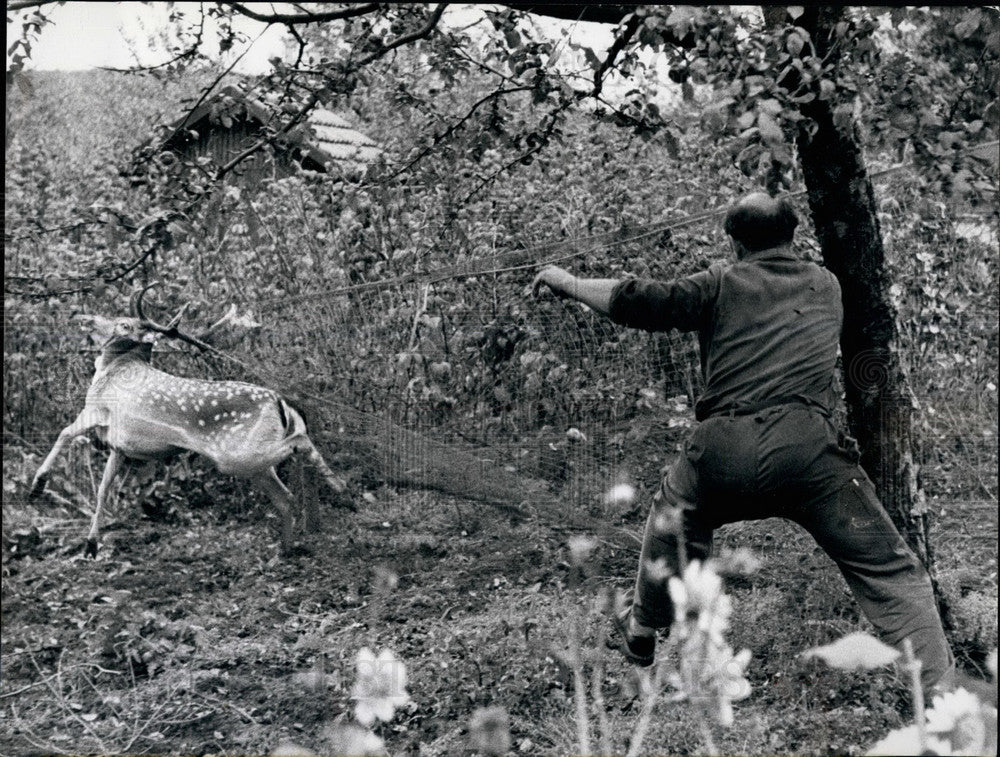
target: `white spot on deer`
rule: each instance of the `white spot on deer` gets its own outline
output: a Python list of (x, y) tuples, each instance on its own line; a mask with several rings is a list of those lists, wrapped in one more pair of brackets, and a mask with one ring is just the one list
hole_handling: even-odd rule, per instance
[(205, 421), (201, 419), (200, 418), (198, 422), (199, 426), (204, 427), (205, 425)]

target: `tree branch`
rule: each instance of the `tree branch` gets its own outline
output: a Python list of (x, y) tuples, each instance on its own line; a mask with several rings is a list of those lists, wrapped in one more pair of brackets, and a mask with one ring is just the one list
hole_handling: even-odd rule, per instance
[(199, 27), (191, 44), (168, 61), (150, 66), (138, 66), (126, 68), (121, 68), (105, 66), (99, 66), (98, 69), (122, 73), (135, 73), (143, 71), (153, 71), (168, 67), (179, 61), (197, 57), (203, 43), (205, 23), (205, 16), (204, 3), (199, 3), (200, 18)]
[(320, 96), (319, 92), (314, 92), (300, 110), (279, 130), (273, 135), (265, 137), (245, 150), (216, 171), (215, 180), (219, 180), (231, 171), (238, 165), (268, 144), (273, 144), (281, 137), (289, 132), (297, 125), (303, 121), (319, 102)]
[(629, 14), (636, 10), (639, 4), (620, 4), (598, 3), (577, 4), (571, 3), (547, 3), (541, 4), (535, 3), (516, 2), (512, 3), (503, 3), (506, 7), (535, 15), (565, 20), (594, 22), (612, 24), (620, 23)]
[(218, 4), (229, 7), (241, 14), (254, 20), (266, 23), (279, 23), (288, 25), (320, 23), (350, 18), (368, 14), (379, 10), (382, 4), (378, 3), (367, 3), (336, 11), (318, 12), (308, 12), (292, 14), (282, 13), (261, 13), (241, 3), (230, 0), (216, 0)]
[(625, 47), (635, 34), (644, 20), (639, 15), (633, 14), (628, 19), (620, 35), (616, 37), (608, 52), (607, 56), (595, 73), (592, 97), (598, 97), (603, 87), (603, 77), (613, 65), (618, 55)]
[(403, 35), (388, 43), (384, 47), (365, 58), (357, 65), (362, 66), (367, 65), (382, 57), (395, 48), (411, 43), (428, 36), (436, 27), (449, 3), (445, 2), (438, 4), (423, 27), (409, 34)]
[(59, 2), (59, 0), (15, 0), (7, 4), (6, 9), (7, 12), (14, 12), (26, 9), (28, 8), (39, 7)]
[(532, 86), (520, 86), (512, 88), (497, 90), (487, 95), (472, 105), (465, 115), (456, 122), (448, 126), (444, 132), (435, 135), (432, 144), (423, 149), (420, 153), (388, 177), (393, 179), (409, 170), (417, 163), (425, 157), (443, 140), (447, 138), (456, 131), (473, 116), (476, 110), (482, 105), (490, 101), (508, 94), (532, 90)]

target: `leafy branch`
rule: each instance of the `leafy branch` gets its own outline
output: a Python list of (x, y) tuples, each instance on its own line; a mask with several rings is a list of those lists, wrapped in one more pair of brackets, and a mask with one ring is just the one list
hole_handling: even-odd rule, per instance
[(219, 5), (231, 8), (238, 13), (254, 20), (269, 24), (278, 23), (288, 25), (321, 23), (352, 18), (370, 14), (381, 9), (385, 5), (380, 3), (367, 3), (334, 11), (305, 11), (301, 13), (261, 13), (245, 4), (228, 0), (217, 0)]

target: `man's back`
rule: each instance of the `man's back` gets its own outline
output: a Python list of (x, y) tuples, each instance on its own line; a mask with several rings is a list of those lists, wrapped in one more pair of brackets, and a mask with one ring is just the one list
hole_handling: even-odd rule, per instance
[(726, 410), (784, 398), (806, 399), (829, 407), (833, 401), (831, 390), (843, 313), (839, 284), (830, 272), (779, 248), (750, 254), (730, 266), (716, 265), (701, 273), (665, 284), (641, 280), (628, 280), (618, 287), (611, 298), (611, 317), (619, 323), (658, 332), (672, 328), (699, 333), (705, 389), (695, 408), (699, 420)]
[(699, 402), (699, 415), (707, 416), (735, 405), (753, 404), (785, 397), (805, 397), (829, 407), (833, 400), (831, 392), (843, 312), (839, 284), (830, 272), (810, 262), (785, 256), (759, 257), (753, 255), (723, 270), (711, 317), (699, 332), (703, 350), (703, 366), (706, 388)]

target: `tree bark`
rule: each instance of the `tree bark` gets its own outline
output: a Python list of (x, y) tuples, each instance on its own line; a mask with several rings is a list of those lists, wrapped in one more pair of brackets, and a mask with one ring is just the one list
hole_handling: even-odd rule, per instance
[[(838, 277), (842, 290), (844, 321), (841, 339), (848, 426), (861, 447), (861, 464), (873, 481), (885, 508), (911, 548), (929, 569), (933, 564), (922, 495), (918, 482), (912, 428), (913, 398), (901, 358), (895, 312), (889, 298), (889, 281), (874, 195), (853, 117), (837, 114), (829, 101), (817, 100), (802, 106), (800, 111), (818, 126), (812, 135), (802, 129), (797, 144), (812, 217), (826, 266)], [(843, 12), (842, 6), (810, 6), (797, 22), (809, 32), (820, 58), (830, 52), (833, 31)]]

